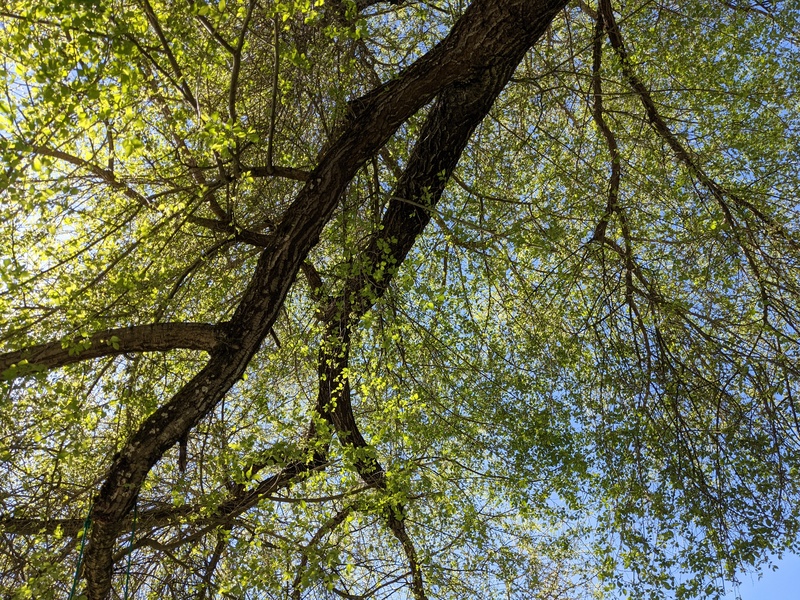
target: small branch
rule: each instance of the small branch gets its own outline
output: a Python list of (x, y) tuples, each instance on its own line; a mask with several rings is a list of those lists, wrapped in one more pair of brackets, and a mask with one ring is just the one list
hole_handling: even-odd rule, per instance
[(364, 595), (352, 594), (343, 590), (339, 590), (337, 587), (332, 587), (331, 591), (340, 597), (349, 600), (367, 600), (368, 596)]
[[(222, 37), (205, 16), (199, 14), (194, 17), (211, 36), (216, 41), (227, 51), (231, 54), (235, 54), (235, 50), (233, 46)], [(194, 2), (191, 0), (189, 2), (190, 7), (194, 8)]]
[(185, 219), (189, 222), (220, 233), (225, 233), (231, 235), (235, 240), (245, 242), (258, 247), (266, 247), (272, 238), (268, 235), (241, 228), (233, 224), (213, 219), (194, 216)]
[(741, 201), (734, 195), (729, 193), (705, 172), (688, 150), (671, 130), (659, 112), (647, 88), (633, 71), (624, 41), (615, 18), (610, 0), (599, 0), (599, 7), (611, 45), (619, 57), (623, 74), (628, 83), (639, 96), (649, 120), (656, 133), (663, 139), (672, 150), (679, 162), (684, 164), (716, 201), (737, 244), (743, 253), (758, 287), (763, 307), (763, 321), (768, 324), (768, 314), (770, 303), (761, 271), (752, 249), (741, 236), (741, 229), (725, 196), (741, 206)]
[(308, 562), (309, 549), (318, 545), (322, 539), (327, 533), (331, 532), (344, 522), (353, 511), (355, 507), (349, 506), (339, 511), (319, 528), (306, 545), (302, 547), (301, 551), (302, 555), (292, 585), (291, 600), (300, 600), (302, 591), (301, 585), (303, 576)]
[(208, 201), (209, 206), (215, 215), (219, 219), (227, 220), (229, 216), (225, 209), (219, 204), (214, 195), (216, 188), (210, 190), (204, 194), (204, 199)]
[(591, 7), (583, 0), (578, 0), (577, 5), (580, 9), (583, 12), (596, 21), (598, 18), (598, 11), (596, 11)]
[(355, 4), (357, 12), (360, 12), (372, 6), (385, 2), (391, 5), (398, 6), (402, 4), (404, 0), (356, 0)]
[[(203, 169), (199, 167), (188, 146), (185, 139), (175, 131), (171, 129), (172, 136), (178, 157), (182, 159), (189, 168), (190, 173), (195, 182), (204, 188), (207, 188), (203, 196), (203, 200), (208, 202), (212, 211), (218, 218), (226, 219), (227, 215), (215, 199), (214, 194), (216, 190), (223, 185), (223, 182), (215, 182), (212, 186), (208, 185)], [(145, 83), (151, 91), (153, 101), (159, 108), (166, 124), (172, 124), (175, 120), (171, 108), (159, 90), (152, 72), (146, 63), (139, 67), (145, 77)], [(152, 200), (153, 196), (148, 198)]]
[(192, 93), (185, 79), (181, 69), (172, 51), (157, 17), (153, 9), (148, 0), (141, 0), (147, 20), (153, 28), (159, 40), (171, 66), (179, 85), (177, 86), (187, 101), (198, 114), (200, 109), (198, 102)]
[(221, 503), (209, 521), (215, 524), (224, 523), (248, 510), (257, 504), (261, 500), (267, 497), (299, 480), (305, 479), (314, 473), (324, 469), (328, 464), (323, 452), (317, 452), (310, 461), (296, 461), (286, 466), (279, 472), (266, 478), (253, 488), (246, 488), (238, 485), (231, 496)]
[(311, 295), (313, 299), (318, 301), (321, 300), (321, 293), (323, 289), (323, 282), (319, 273), (313, 264), (309, 261), (305, 261), (300, 268), (304, 275), (308, 283), (311, 290)]
[(234, 54), (235, 50), (216, 30), (207, 18), (201, 15), (197, 15), (196, 17), (203, 27), (212, 37), (216, 41), (227, 51), (232, 54)]
[[(172, 86), (182, 92), (180, 83), (173, 78), (168, 71), (164, 69), (152, 55), (148, 48), (143, 45), (138, 39), (137, 37), (132, 35), (123, 29), (122, 36), (136, 47), (142, 56), (146, 58), (156, 71), (162, 75)], [(120, 25), (119, 21), (112, 16), (111, 21), (117, 25)], [(196, 107), (191, 107), (196, 111)]]
[(241, 66), (241, 57), (246, 35), (255, 5), (255, 1), (251, 0), (248, 5), (246, 15), (238, 38), (236, 47), (233, 51), (233, 61), (229, 91), (229, 115), (231, 123), (235, 123), (237, 119), (236, 101), (238, 86), (238, 82)]
[(114, 189), (121, 191), (124, 195), (132, 199), (143, 206), (149, 207), (151, 204), (147, 198), (116, 178), (112, 171), (103, 168), (90, 162), (60, 150), (50, 148), (43, 146), (33, 146), (33, 151), (38, 154), (62, 160), (72, 165), (86, 170), (98, 177), (104, 182)]
[(279, 177), (304, 182), (309, 180), (311, 175), (308, 171), (291, 167), (284, 167), (272, 165), (270, 155), (268, 152), (268, 164), (264, 166), (250, 167), (243, 167), (242, 170), (245, 173), (257, 178), (262, 177)]
[(179, 291), (185, 281), (195, 269), (214, 256), (218, 252), (233, 242), (233, 240), (223, 240), (202, 251), (199, 257), (194, 261), (180, 274), (167, 295), (161, 303), (155, 313), (154, 320), (160, 322), (163, 317), (168, 305)]
[(372, 486), (360, 486), (340, 493), (325, 496), (307, 497), (288, 497), (268, 495), (265, 498), (274, 502), (295, 504), (324, 503), (342, 499), (350, 496), (359, 494), (365, 491), (372, 489)]
[(200, 600), (204, 599), (207, 592), (211, 587), (212, 578), (223, 552), (228, 545), (228, 541), (227, 537), (230, 531), (231, 527), (229, 526), (217, 532), (217, 541), (213, 553), (208, 562), (203, 578), (203, 587), (200, 593)]

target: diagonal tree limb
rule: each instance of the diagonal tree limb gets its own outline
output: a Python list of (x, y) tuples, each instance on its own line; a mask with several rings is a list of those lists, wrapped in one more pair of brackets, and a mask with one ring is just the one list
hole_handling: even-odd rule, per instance
[(150, 201), (140, 193), (128, 185), (118, 179), (112, 171), (103, 168), (88, 161), (58, 149), (54, 149), (39, 145), (34, 145), (33, 150), (35, 153), (64, 161), (77, 167), (85, 169), (100, 179), (112, 188), (117, 190), (136, 202), (147, 207), (151, 206)]
[(246, 12), (241, 29), (238, 36), (236, 46), (233, 53), (233, 63), (231, 69), (231, 73), (229, 87), (228, 110), (230, 121), (235, 124), (238, 120), (238, 114), (236, 105), (238, 90), (239, 76), (241, 68), (242, 52), (249, 26), (256, 4), (255, 0), (250, 0), (247, 5)]
[(475, 0), (442, 42), (396, 77), (351, 104), (354, 113), (337, 139), (323, 155), (312, 175), (271, 235), (272, 242), (262, 253), (253, 276), (227, 328), (224, 341), (216, 346), (207, 365), (164, 405), (147, 418), (115, 458), (94, 503), (94, 524), (86, 554), (87, 593), (89, 600), (103, 600), (110, 591), (114, 548), (121, 524), (131, 507), (146, 476), (161, 456), (213, 409), (242, 375), (277, 317), (285, 298), (307, 254), (314, 247), (338, 203), (340, 195), (361, 166), (390, 138), (399, 126), (442, 91), (458, 82), (468, 82), (493, 69), (514, 68), (527, 49), (537, 40), (567, 0)]
[(155, 12), (150, 4), (149, 0), (140, 0), (146, 17), (148, 22), (153, 29), (172, 68), (175, 80), (178, 84), (178, 88), (187, 102), (199, 114), (200, 106), (197, 100), (194, 96), (187, 82), (168, 41), (158, 18)]
[[(217, 532), (217, 541), (213, 553), (206, 566), (205, 572), (203, 574), (203, 585), (200, 591), (199, 600), (204, 600), (211, 587), (213, 575), (225, 549), (227, 548), (229, 541), (228, 536), (232, 527), (228, 526)], [(213, 591), (210, 593), (213, 595)]]

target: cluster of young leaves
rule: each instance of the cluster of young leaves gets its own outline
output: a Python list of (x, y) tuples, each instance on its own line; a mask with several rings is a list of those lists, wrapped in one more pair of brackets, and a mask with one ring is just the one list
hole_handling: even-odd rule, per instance
[[(716, 597), (741, 572), (787, 550), (798, 551), (800, 423), (796, 414), (800, 296), (798, 41), (800, 14), (791, 3), (614, 2), (568, 4), (527, 54), (467, 144), (441, 198), (433, 192), (397, 197), (435, 107), (428, 103), (373, 152), (349, 182), (282, 304), (281, 313), (238, 382), (149, 470), (113, 540), (110, 597), (165, 598), (451, 598)], [(0, 183), (0, 372), (0, 595), (16, 598), (56, 598), (85, 593), (82, 542), (93, 530), (84, 528), (113, 465), (161, 409), (201, 372), (222, 338), (295, 201), (350, 123), (363, 117), (358, 101), (416, 68), (463, 20), (465, 4), (342, 2), (63, 0), (45, 6), (9, 1), (1, 14)], [(382, 233), (395, 203), (418, 208), (431, 221), (406, 255)], [(348, 407), (356, 427), (342, 430), (336, 414)]]

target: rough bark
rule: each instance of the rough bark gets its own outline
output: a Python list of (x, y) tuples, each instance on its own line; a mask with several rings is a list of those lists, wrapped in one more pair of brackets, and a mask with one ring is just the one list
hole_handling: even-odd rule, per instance
[[(222, 341), (213, 348), (208, 364), (169, 401), (148, 417), (119, 453), (108, 470), (106, 479), (94, 502), (94, 524), (86, 554), (87, 593), (90, 600), (105, 599), (111, 586), (114, 547), (124, 518), (131, 509), (145, 477), (162, 455), (213, 409), (238, 380), (269, 331), (305, 257), (316, 244), (345, 187), (365, 161), (374, 155), (403, 122), (444, 90), (458, 83), (469, 84), (496, 70), (512, 70), (566, 2), (562, 0), (476, 0), (443, 41), (398, 76), (352, 103), (352, 116), (325, 154), (271, 236), (241, 301), (225, 331)], [(493, 85), (490, 77), (482, 86)]]

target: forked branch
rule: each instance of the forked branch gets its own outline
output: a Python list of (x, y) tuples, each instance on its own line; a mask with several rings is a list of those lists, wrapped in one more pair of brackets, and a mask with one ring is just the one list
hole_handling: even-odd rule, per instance
[[(274, 323), (303, 262), (322, 234), (347, 186), (363, 164), (377, 152), (405, 121), (449, 87), (458, 102), (471, 110), (480, 105), (483, 116), (528, 49), (542, 34), (567, 0), (477, 0), (470, 5), (447, 37), (439, 44), (397, 76), (353, 103), (354, 111), (339, 136), (323, 155), (311, 178), (281, 218), (226, 329), (225, 339), (216, 345), (206, 366), (169, 400), (145, 419), (138, 431), (130, 437), (115, 458), (94, 503), (94, 524), (86, 554), (87, 594), (90, 600), (104, 600), (111, 586), (114, 547), (123, 521), (133, 506), (143, 482), (156, 462), (218, 404), (243, 374)], [(450, 160), (457, 161), (460, 152), (448, 153)]]

